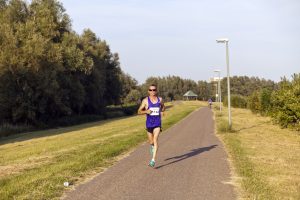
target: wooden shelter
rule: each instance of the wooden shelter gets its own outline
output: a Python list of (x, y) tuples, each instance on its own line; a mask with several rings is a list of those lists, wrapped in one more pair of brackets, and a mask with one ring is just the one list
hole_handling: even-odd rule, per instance
[(190, 90), (183, 95), (185, 101), (186, 100), (197, 100), (198, 95), (193, 92), (193, 91)]

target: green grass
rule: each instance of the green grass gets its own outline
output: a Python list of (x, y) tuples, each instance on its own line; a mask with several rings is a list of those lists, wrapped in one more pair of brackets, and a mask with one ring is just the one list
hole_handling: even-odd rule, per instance
[(230, 160), (233, 166), (234, 172), (236, 177), (235, 182), (239, 190), (241, 199), (296, 199), (300, 199), (300, 136), (299, 132), (293, 131), (286, 129), (282, 129), (277, 125), (273, 125), (270, 118), (252, 114), (248, 109), (240, 109), (234, 108), (232, 111), (232, 118), (233, 126), (230, 132), (225, 130), (227, 119), (227, 110), (224, 108), (222, 116), (218, 111), (214, 111), (217, 124), (217, 131), (220, 138), (224, 143), (229, 155)]
[(261, 176), (262, 176), (248, 157), (247, 151), (244, 148), (240, 139), (235, 134), (231, 133), (227, 133), (226, 137), (224, 139), (225, 142), (230, 149), (229, 151), (234, 159), (234, 163), (238, 173), (241, 178), (242, 176), (242, 186), (245, 191), (242, 198), (251, 199), (275, 199), (273, 191), (270, 188), (267, 183), (263, 180)]
[(43, 130), (59, 127), (64, 127), (76, 125), (103, 120), (104, 119), (111, 119), (120, 117), (129, 116), (135, 115), (139, 105), (135, 104), (127, 104), (122, 106), (121, 105), (115, 106), (109, 106), (105, 108), (105, 113), (101, 115), (90, 115), (92, 114), (66, 116), (49, 120), (47, 122), (43, 121), (39, 122), (37, 125), (21, 124), (17, 124), (13, 125), (9, 123), (0, 124), (0, 140), (8, 136), (14, 135), (19, 133), (32, 131)]
[[(90, 123), (64, 128), (48, 130), (22, 134), (12, 137), (0, 142), (0, 199), (58, 199), (63, 193), (64, 189), (63, 182), (67, 181), (76, 184), (112, 165), (120, 155), (124, 154), (142, 142), (146, 140), (145, 127), (145, 116), (135, 116)], [(163, 119), (163, 129), (165, 130), (176, 123), (190, 113), (204, 104), (200, 102), (184, 102), (183, 104), (171, 105)]]

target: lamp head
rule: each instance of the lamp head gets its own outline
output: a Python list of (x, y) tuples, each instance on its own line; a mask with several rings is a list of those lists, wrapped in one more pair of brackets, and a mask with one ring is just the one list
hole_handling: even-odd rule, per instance
[(214, 70), (214, 72), (220, 72), (222, 70)]
[(216, 40), (218, 44), (219, 43), (225, 43), (229, 41), (229, 39), (227, 38), (220, 38)]

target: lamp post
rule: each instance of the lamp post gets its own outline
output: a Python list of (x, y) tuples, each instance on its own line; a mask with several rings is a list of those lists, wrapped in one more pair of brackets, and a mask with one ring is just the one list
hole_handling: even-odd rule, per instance
[(221, 92), (220, 77), (220, 72), (222, 71), (218, 70), (215, 70), (213, 71), (218, 73), (218, 93), (219, 107), (221, 113), (222, 109), (222, 106), (221, 105), (222, 101), (221, 98)]
[(226, 57), (227, 73), (227, 80), (228, 96), (228, 118), (229, 128), (231, 129), (232, 124), (231, 121), (231, 109), (230, 92), (230, 76), (229, 63), (229, 59), (228, 44), (229, 40), (226, 38), (221, 38), (216, 40), (218, 44), (219, 43), (225, 43), (226, 47)]

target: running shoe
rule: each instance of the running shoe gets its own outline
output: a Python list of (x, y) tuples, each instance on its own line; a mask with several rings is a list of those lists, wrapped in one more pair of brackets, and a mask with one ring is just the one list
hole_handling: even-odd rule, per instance
[(150, 168), (151, 167), (154, 167), (155, 165), (155, 161), (153, 160), (152, 159), (149, 163)]

